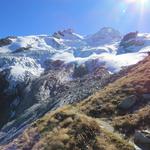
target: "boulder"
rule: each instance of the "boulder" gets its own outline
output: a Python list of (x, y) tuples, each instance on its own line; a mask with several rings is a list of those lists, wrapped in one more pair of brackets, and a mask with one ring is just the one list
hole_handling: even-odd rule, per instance
[(146, 131), (148, 130), (144, 131), (137, 131), (134, 136), (134, 140), (135, 144), (143, 150), (150, 150), (150, 131)]
[(126, 98), (122, 101), (121, 102), (118, 106), (118, 108), (122, 110), (123, 108), (123, 110), (127, 110), (134, 106), (135, 102), (136, 104), (137, 98), (135, 95), (132, 95)]
[(81, 65), (78, 66), (78, 65), (75, 66), (73, 76), (74, 78), (78, 78), (82, 77), (87, 74), (88, 74), (88, 69), (86, 65), (83, 64)]
[(142, 96), (144, 100), (149, 101), (150, 101), (150, 93), (146, 93), (148, 94), (143, 94)]

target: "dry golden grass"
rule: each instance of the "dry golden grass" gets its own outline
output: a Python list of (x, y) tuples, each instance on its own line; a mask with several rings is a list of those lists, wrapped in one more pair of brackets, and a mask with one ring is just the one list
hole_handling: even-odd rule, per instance
[[(34, 147), (36, 149), (38, 148), (46, 150), (55, 150), (59, 149), (66, 150), (120, 150), (134, 150), (134, 147), (127, 142), (127, 141), (120, 139), (109, 132), (101, 128), (99, 123), (94, 119), (83, 114), (79, 113), (79, 111), (74, 107), (69, 106), (64, 108), (60, 109), (53, 114), (51, 115), (47, 115), (41, 120), (37, 121), (33, 126), (37, 128), (42, 137), (40, 140)], [(49, 126), (51, 128), (46, 128)]]
[[(102, 90), (98, 92), (79, 104), (79, 108), (80, 106), (82, 111), (88, 111), (92, 109), (92, 107), (99, 107), (100, 110), (100, 105), (104, 105), (101, 107), (108, 107), (117, 109), (116, 108), (117, 104), (118, 104), (125, 98), (130, 95), (135, 95), (139, 96), (140, 94), (149, 93), (150, 93), (150, 57), (148, 57), (143, 61), (141, 62), (137, 65), (131, 68), (127, 71), (130, 71), (127, 75), (110, 84)], [(109, 110), (112, 111), (112, 109)], [(109, 113), (108, 111), (107, 113)]]
[[(21, 150), (25, 149), (40, 150), (134, 150), (134, 147), (131, 145), (126, 141), (116, 136), (112, 133), (103, 129), (100, 124), (100, 123), (96, 121), (96, 120), (81, 113), (74, 107), (70, 106), (66, 106), (66, 107), (59, 109), (52, 113), (46, 115), (37, 121), (32, 124), (31, 127), (26, 130), (13, 144), (15, 143), (18, 147)], [(35, 133), (39, 135), (37, 139), (33, 136)], [(12, 145), (8, 145), (7, 148), (11, 148)]]
[(114, 126), (117, 130), (119, 130), (127, 135), (131, 135), (136, 131), (134, 130), (140, 129), (138, 130), (149, 129), (150, 127), (150, 105), (148, 105), (134, 113), (129, 115), (121, 116), (114, 118), (113, 122)]
[[(149, 104), (144, 102), (142, 99), (142, 94), (149, 93), (150, 93), (150, 56), (147, 57), (147, 58), (140, 62), (136, 65), (127, 69), (127, 71), (126, 76), (122, 77), (114, 82), (110, 84), (102, 90), (98, 92), (79, 104), (78, 105), (81, 111), (89, 116), (91, 116), (97, 118), (102, 118), (104, 117), (108, 119), (112, 119), (114, 124), (115, 128), (120, 130), (120, 131), (130, 135), (133, 134), (136, 129), (143, 128), (147, 128), (146, 129), (150, 127), (149, 117), (150, 115), (150, 108)], [(121, 111), (118, 109), (118, 105), (126, 98), (131, 95), (133, 95), (137, 96), (137, 101), (134, 107), (130, 110), (119, 112)]]

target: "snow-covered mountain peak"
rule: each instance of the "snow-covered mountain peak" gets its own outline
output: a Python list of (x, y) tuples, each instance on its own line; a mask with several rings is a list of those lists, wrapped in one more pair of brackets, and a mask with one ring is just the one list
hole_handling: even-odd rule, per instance
[(109, 36), (113, 36), (121, 38), (121, 33), (117, 30), (113, 28), (109, 27), (104, 27), (100, 29), (101, 30), (96, 33), (97, 34), (98, 34), (102, 36), (103, 35), (104, 36), (108, 35)]
[[(128, 40), (124, 42), (121, 38), (121, 34), (116, 29), (110, 28), (105, 27), (96, 33), (92, 35), (85, 37), (75, 33), (72, 29), (65, 30), (56, 32), (52, 36), (48, 35), (27, 36), (9, 37), (0, 40), (0, 63), (1, 71), (3, 70), (10, 69), (9, 74), (10, 73), (7, 77), (11, 83), (16, 82), (23, 82), (26, 76), (33, 77), (39, 76), (47, 70), (51, 64), (56, 61), (57, 62), (61, 61), (65, 64), (76, 64), (80, 65), (85, 64), (88, 69), (91, 70), (93, 69), (88, 67), (94, 67), (93, 65), (89, 65), (89, 62), (93, 62), (95, 59), (97, 63), (96, 66), (103, 64), (106, 69), (112, 73), (121, 70), (122, 66), (126, 66), (134, 64), (145, 57), (145, 53), (139, 53), (140, 50), (141, 52), (144, 48), (148, 48), (150, 45), (150, 34), (139, 34), (134, 38), (132, 35), (132, 40)], [(50, 64), (44, 63), (46, 62), (53, 62)], [(127, 37), (129, 36), (134, 33), (130, 33)]]
[(92, 35), (88, 36), (87, 37), (86, 39), (88, 43), (92, 46), (104, 45), (105, 44), (112, 43), (112, 42), (120, 40), (121, 38), (122, 37), (120, 32), (112, 28), (108, 27), (105, 27), (103, 28), (99, 31)]
[(53, 37), (60, 39), (73, 40), (77, 40), (78, 39), (79, 40), (84, 38), (80, 35), (76, 33), (75, 33), (73, 29), (64, 29), (66, 30), (55, 32), (53, 35)]

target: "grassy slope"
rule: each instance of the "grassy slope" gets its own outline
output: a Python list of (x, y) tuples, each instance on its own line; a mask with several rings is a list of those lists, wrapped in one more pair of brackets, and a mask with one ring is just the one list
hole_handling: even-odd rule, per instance
[[(127, 135), (132, 135), (136, 129), (146, 128), (150, 128), (150, 107), (142, 98), (142, 94), (146, 93), (150, 93), (150, 57), (147, 57), (146, 59), (134, 66), (126, 70), (125, 76), (124, 76), (110, 84), (102, 90), (91, 96), (82, 102), (73, 106), (67, 106), (50, 113), (48, 113), (43, 117), (32, 124), (30, 128), (29, 128), (13, 142), (3, 148), (3, 149), (10, 148), (15, 145), (18, 149), (49, 150), (89, 150), (134, 150), (134, 147), (125, 140), (120, 138), (110, 131), (109, 131), (102, 127), (101, 123), (98, 121), (104, 118), (110, 122), (117, 130), (126, 134)], [(135, 95), (137, 99), (136, 103), (133, 108), (126, 111), (120, 111), (118, 108), (119, 103), (131, 95)]]
[(31, 127), (26, 130), (23, 134), (9, 145), (8, 144), (5, 148), (4, 146), (3, 149), (8, 149), (6, 148), (12, 149), (15, 145), (17, 149), (21, 150), (25, 149), (42, 150), (93, 150), (134, 150), (133, 146), (129, 144), (128, 143), (128, 142), (116, 136), (112, 133), (102, 128), (100, 123), (94, 119), (83, 114), (75, 107), (71, 106), (66, 106), (66, 107), (56, 110), (56, 111), (46, 115), (42, 118), (33, 123)]
[[(104, 117), (109, 118), (113, 121), (114, 126), (118, 129), (127, 134), (133, 134), (133, 133), (135, 129), (146, 128), (150, 128), (150, 105), (149, 105), (143, 100), (142, 95), (148, 93), (150, 94), (150, 56), (145, 59), (136, 65), (127, 70), (128, 73), (123, 77), (115, 81), (114, 83), (110, 84), (101, 91), (90, 97), (86, 100), (80, 103), (79, 106), (80, 109), (89, 116), (95, 117), (98, 118)], [(137, 99), (136, 103), (133, 108), (126, 111), (120, 111), (118, 108), (119, 103), (129, 96), (134, 94), (137, 98)]]

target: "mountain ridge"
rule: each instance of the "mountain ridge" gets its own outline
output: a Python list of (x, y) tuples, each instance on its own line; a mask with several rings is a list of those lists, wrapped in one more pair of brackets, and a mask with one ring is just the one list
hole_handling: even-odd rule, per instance
[[(115, 97), (115, 93), (112, 95), (107, 93), (107, 86), (109, 90), (109, 83), (115, 84), (114, 89), (116, 88), (121, 89), (120, 85), (127, 82), (122, 80), (128, 78), (130, 83), (132, 77), (127, 74), (133, 71), (133, 78), (136, 73), (141, 72), (139, 80), (142, 88), (145, 86), (141, 83), (144, 76), (144, 72), (148, 74), (148, 69), (144, 65), (149, 59), (148, 55), (150, 43), (150, 34), (133, 32), (129, 33), (123, 37), (119, 32), (111, 28), (104, 28), (95, 34), (88, 36), (81, 36), (70, 29), (69, 30), (59, 31), (50, 36), (49, 35), (9, 37), (0, 40), (0, 81), (1, 85), (0, 98), (0, 115), (2, 119), (0, 123), (1, 128), (0, 133), (0, 144), (5, 144), (9, 142), (24, 131), (24, 129), (29, 127), (31, 122), (35, 121), (49, 111), (53, 111), (67, 104), (80, 103), (80, 109), (77, 110), (83, 111), (86, 119), (90, 117), (94, 118), (101, 114), (101, 117), (107, 117), (107, 115), (115, 115), (114, 112), (119, 110), (115, 105), (120, 102), (119, 95), (108, 102), (109, 96)], [(90, 98), (91, 95), (99, 91), (100, 90), (105, 90), (106, 96), (100, 104), (99, 101), (95, 103), (101, 106), (97, 107), (91, 104), (89, 107), (81, 100), (87, 99), (93, 102)], [(132, 95), (129, 95), (129, 100), (132, 99), (135, 105), (135, 99), (140, 95), (134, 95), (133, 91), (131, 87), (127, 87), (122, 96), (122, 97), (126, 97), (127, 88), (131, 89)], [(121, 128), (124, 123), (114, 125), (114, 128)], [(137, 66), (143, 67), (138, 64), (142, 64), (144, 69), (140, 71)], [(145, 104), (145, 100), (144, 100), (138, 105)], [(146, 85), (149, 83), (146, 79)], [(123, 110), (119, 113), (125, 113)], [(133, 69), (137, 69), (137, 72)], [(144, 108), (147, 110), (150, 108)], [(132, 110), (128, 110), (129, 113)], [(111, 123), (115, 124), (115, 121)]]

